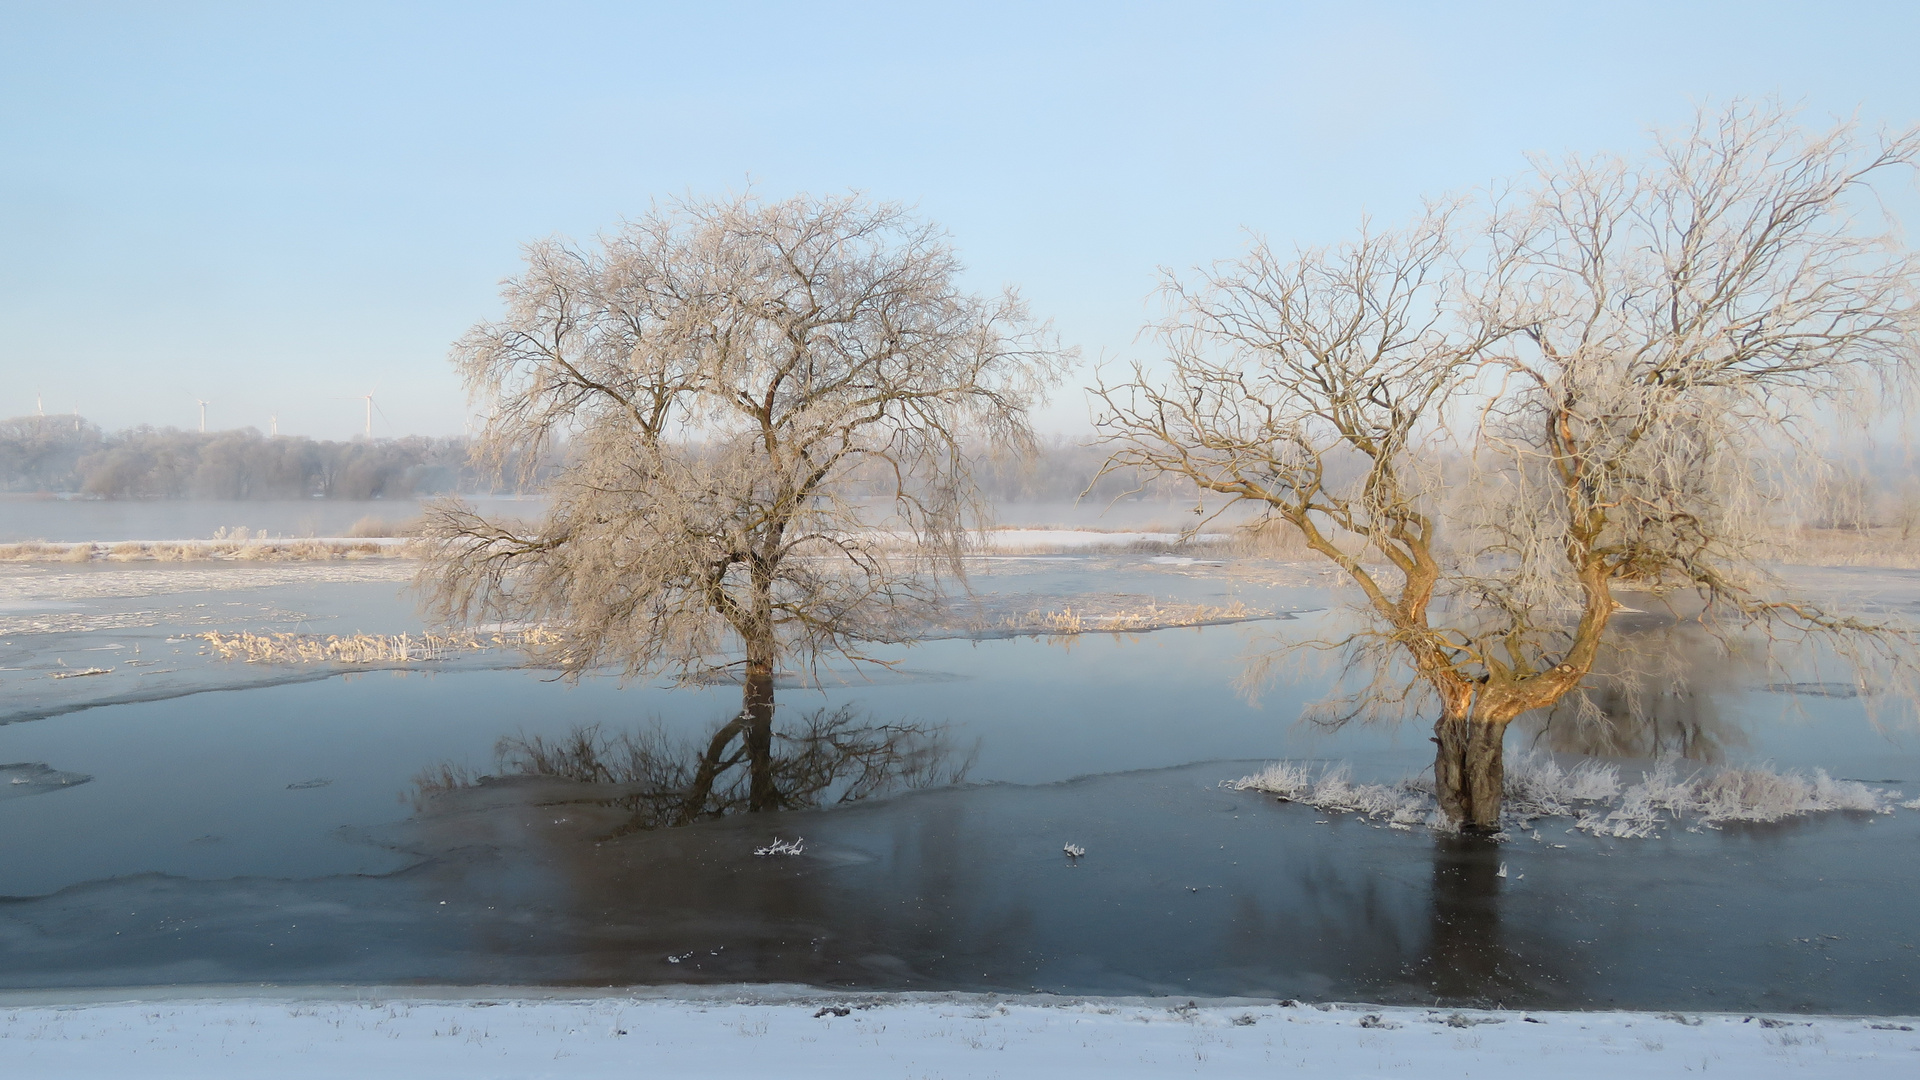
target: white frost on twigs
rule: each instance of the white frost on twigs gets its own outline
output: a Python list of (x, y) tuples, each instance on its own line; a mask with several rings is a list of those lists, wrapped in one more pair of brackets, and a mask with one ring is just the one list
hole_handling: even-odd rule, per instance
[(1063, 849), (1064, 853), (1069, 860), (1076, 860), (1086, 854), (1085, 848), (1070, 842), (1064, 845)]
[(1415, 824), (1441, 825), (1431, 793), (1421, 790), (1412, 779), (1393, 787), (1375, 784), (1357, 784), (1352, 781), (1350, 767), (1344, 763), (1317, 768), (1308, 762), (1278, 761), (1261, 772), (1224, 785), (1235, 790), (1257, 790), (1278, 796), (1283, 800), (1303, 803), (1324, 811), (1359, 814), (1370, 819), (1408, 826)]
[(1697, 827), (1716, 828), (1727, 822), (1775, 822), (1794, 816), (1835, 811), (1880, 814), (1891, 814), (1901, 793), (1848, 780), (1835, 780), (1824, 770), (1816, 769), (1811, 777), (1796, 772), (1779, 773), (1763, 768), (1702, 770), (1682, 777), (1671, 760), (1658, 763), (1640, 783), (1627, 788), (1617, 807), (1607, 812), (1591, 811), (1581, 814), (1575, 827), (1598, 836), (1640, 838), (1655, 835), (1659, 827), (1682, 818), (1693, 818)]
[(793, 841), (782, 841), (776, 836), (772, 843), (764, 847), (756, 848), (753, 853), (756, 856), (797, 855), (804, 853), (804, 838), (797, 838)]
[[(1574, 818), (1576, 828), (1596, 836), (1624, 839), (1648, 838), (1681, 819), (1692, 819), (1691, 829), (1716, 828), (1727, 822), (1771, 822), (1811, 813), (1842, 812), (1890, 814), (1897, 805), (1920, 810), (1920, 800), (1899, 804), (1900, 792), (1832, 778), (1822, 769), (1807, 775), (1761, 768), (1700, 770), (1683, 776), (1673, 760), (1661, 760), (1636, 783), (1623, 786), (1617, 766), (1587, 761), (1566, 769), (1546, 755), (1526, 754), (1509, 761), (1505, 770), (1505, 824), (1522, 829), (1545, 817)], [(1420, 823), (1442, 831), (1449, 828), (1425, 777), (1408, 778), (1393, 786), (1354, 783), (1349, 766), (1279, 760), (1258, 773), (1222, 785), (1235, 790), (1257, 790), (1333, 813), (1353, 813), (1403, 829)]]

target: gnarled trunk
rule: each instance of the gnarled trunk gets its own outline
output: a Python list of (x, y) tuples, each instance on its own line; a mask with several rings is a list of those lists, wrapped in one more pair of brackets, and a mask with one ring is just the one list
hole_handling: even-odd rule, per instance
[(1436, 756), (1434, 770), (1436, 795), (1443, 813), (1465, 831), (1494, 832), (1499, 830), (1504, 779), (1503, 748), (1505, 724), (1477, 718), (1448, 714), (1435, 723)]
[(749, 812), (778, 810), (782, 804), (782, 798), (775, 784), (772, 754), (774, 703), (774, 676), (771, 655), (764, 658), (749, 658), (743, 685), (742, 734), (749, 767)]

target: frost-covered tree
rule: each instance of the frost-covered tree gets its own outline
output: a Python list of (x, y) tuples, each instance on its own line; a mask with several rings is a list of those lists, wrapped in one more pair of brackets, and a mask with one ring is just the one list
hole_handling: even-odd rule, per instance
[(1032, 442), (1027, 413), (1067, 358), (1014, 292), (982, 298), (958, 287), (959, 261), (939, 231), (892, 205), (804, 196), (781, 201), (688, 201), (655, 211), (586, 247), (550, 240), (527, 247), (525, 272), (505, 285), (505, 317), (476, 326), (453, 350), (469, 389), (491, 409), (480, 449), (534, 466), (562, 439), (569, 456), (550, 484), (551, 510), (535, 528), (487, 520), (463, 505), (444, 504), (429, 515), (429, 536), (438, 541), (420, 576), (440, 617), (542, 620), (560, 634), (538, 657), (573, 676), (598, 668), (699, 677), (732, 667), (743, 681), (743, 711), (714, 733), (685, 798), (689, 814), (699, 812), (719, 774), (745, 761), (752, 811), (781, 806), (772, 749), (774, 678), (784, 660), (807, 670), (824, 654), (861, 661), (865, 645), (908, 640), (911, 619), (956, 574), (977, 509), (967, 455), (981, 443), (1020, 448)]
[(1693, 613), (1713, 627), (1745, 626), (1801, 641), (1816, 637), (1856, 659), (1906, 663), (1911, 639), (1901, 628), (1833, 614), (1787, 594), (1761, 571), (1763, 521), (1785, 482), (1780, 461), (1818, 460), (1819, 432), (1834, 423), (1857, 428), (1896, 400), (1917, 367), (1916, 259), (1901, 248), (1872, 185), (1914, 165), (1920, 132), (1869, 138), (1850, 125), (1809, 133), (1778, 108), (1735, 105), (1658, 139), (1645, 156), (1536, 161), (1535, 173), (1487, 201), (1439, 204), (1408, 229), (1285, 255), (1258, 241), (1244, 258), (1166, 285), (1171, 313), (1158, 328), (1166, 365), (1100, 388), (1112, 466), (1180, 476), (1289, 522), (1360, 589), (1362, 626), (1338, 643), (1373, 676), (1360, 692), (1325, 705), (1331, 722), (1385, 710), (1434, 709), (1438, 801), (1454, 823), (1485, 830), (1499, 827), (1504, 730), (1516, 716), (1584, 696), (1624, 586), (1697, 596)]

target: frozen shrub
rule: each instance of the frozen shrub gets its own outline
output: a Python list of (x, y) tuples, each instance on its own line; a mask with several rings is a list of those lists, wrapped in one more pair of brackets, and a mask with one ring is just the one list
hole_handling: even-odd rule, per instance
[(1811, 780), (1798, 774), (1777, 774), (1762, 770), (1729, 770), (1700, 782), (1693, 810), (1706, 822), (1735, 821), (1767, 822), (1807, 813), (1837, 811), (1889, 814), (1898, 795), (1854, 781), (1835, 780), (1823, 770), (1816, 770)]
[(1232, 789), (1263, 791), (1289, 801), (1301, 802), (1327, 812), (1352, 813), (1402, 826), (1427, 823), (1436, 810), (1431, 794), (1409, 781), (1394, 787), (1376, 784), (1357, 784), (1352, 781), (1350, 765), (1342, 764), (1323, 767), (1317, 771), (1309, 763), (1282, 761), (1274, 763), (1261, 772), (1226, 784)]
[(1591, 761), (1583, 762), (1568, 770), (1548, 755), (1527, 754), (1516, 759), (1505, 768), (1504, 793), (1511, 812), (1521, 817), (1569, 816), (1576, 803), (1609, 802), (1620, 794), (1620, 785), (1617, 767)]
[[(1691, 820), (1691, 829), (1716, 828), (1727, 822), (1773, 822), (1813, 813), (1840, 812), (1887, 814), (1897, 805), (1920, 810), (1920, 800), (1900, 804), (1901, 793), (1833, 777), (1818, 769), (1810, 776), (1761, 768), (1704, 770), (1683, 775), (1674, 760), (1659, 760), (1638, 782), (1622, 787), (1617, 766), (1590, 760), (1566, 769), (1548, 756), (1531, 754), (1516, 759), (1505, 773), (1506, 825), (1520, 828), (1538, 817), (1574, 818), (1576, 828), (1596, 836), (1623, 839), (1653, 838), (1669, 825)], [(1396, 786), (1353, 783), (1349, 765), (1279, 761), (1252, 775), (1222, 785), (1235, 790), (1256, 790), (1332, 813), (1354, 813), (1401, 828), (1419, 824), (1438, 827), (1444, 822), (1425, 777), (1408, 778)]]
[(1273, 762), (1260, 772), (1226, 784), (1233, 790), (1256, 790), (1275, 795), (1284, 800), (1305, 802), (1313, 789), (1314, 768), (1310, 763), (1284, 760)]
[(1733, 820), (1774, 821), (1802, 811), (1810, 801), (1811, 786), (1798, 776), (1784, 776), (1759, 770), (1728, 770), (1698, 783), (1693, 801), (1703, 820), (1711, 822)]

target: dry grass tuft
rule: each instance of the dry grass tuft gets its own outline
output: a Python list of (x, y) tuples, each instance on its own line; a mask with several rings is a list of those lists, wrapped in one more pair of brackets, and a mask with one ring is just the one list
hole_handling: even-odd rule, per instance
[(419, 537), (425, 529), (425, 522), (423, 516), (401, 521), (397, 521), (368, 515), (357, 520), (344, 534), (347, 538), (376, 538)]
[(1306, 543), (1303, 534), (1292, 524), (1278, 518), (1248, 523), (1235, 530), (1226, 548), (1234, 556), (1253, 558), (1267, 558), (1296, 561), (1320, 557)]
[(334, 635), (272, 634), (207, 632), (200, 636), (209, 643), (209, 651), (222, 659), (258, 663), (314, 663), (377, 664), (443, 660), (474, 652), (545, 645), (559, 641), (559, 636), (541, 626), (526, 629), (484, 634), (471, 630), (434, 633), (387, 635), (372, 634)]

